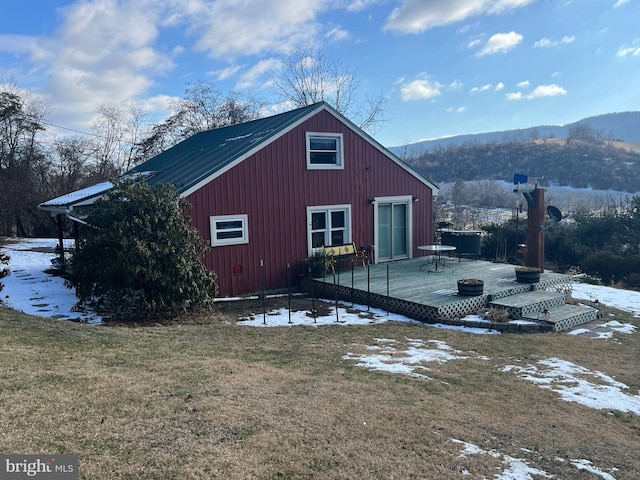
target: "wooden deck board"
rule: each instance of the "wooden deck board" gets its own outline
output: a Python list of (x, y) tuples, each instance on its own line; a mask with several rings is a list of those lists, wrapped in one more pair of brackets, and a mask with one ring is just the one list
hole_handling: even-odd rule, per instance
[(491, 303), (496, 306), (513, 307), (523, 307), (535, 303), (543, 302), (563, 296), (560, 294), (549, 292), (542, 290), (533, 291), (527, 292), (493, 301)]
[[(312, 294), (327, 298), (337, 298), (398, 313), (426, 322), (454, 322), (489, 306), (491, 302), (514, 295), (529, 294), (540, 297), (547, 295), (546, 289), (554, 293), (558, 297), (570, 290), (571, 280), (569, 276), (544, 271), (538, 284), (516, 283), (514, 265), (465, 259), (448, 261), (451, 269), (436, 273), (430, 273), (419, 267), (425, 263), (425, 257), (415, 259), (369, 266), (368, 270), (358, 269), (341, 271), (322, 279), (304, 279), (305, 288)], [(484, 280), (484, 293), (479, 296), (461, 296), (457, 294), (457, 280), (475, 278)], [(510, 312), (515, 308), (508, 307), (511, 315), (528, 313), (537, 306), (531, 305), (515, 312)], [(566, 320), (555, 326), (565, 328), (576, 321)], [(541, 322), (538, 329), (552, 328), (550, 323)], [(494, 329), (504, 326), (491, 324)], [(548, 302), (545, 308), (552, 305)]]
[[(567, 304), (551, 308), (549, 318), (544, 318), (545, 321), (554, 324), (562, 322), (586, 311), (590, 311), (595, 319), (597, 313), (596, 309), (582, 305), (576, 305)], [(540, 319), (540, 316), (531, 315), (531, 316), (524, 317), (536, 320)]]
[[(387, 264), (371, 265), (368, 270), (356, 269), (352, 279), (351, 270), (343, 271), (334, 276), (330, 274), (319, 282), (336, 283), (342, 286), (387, 296), (426, 305), (440, 305), (443, 301), (452, 300), (450, 292), (457, 292), (457, 280), (467, 278), (477, 278), (484, 281), (484, 295), (490, 295), (514, 288), (527, 289), (531, 287), (516, 282), (514, 265), (502, 264), (467, 259), (453, 260), (446, 262), (454, 269), (436, 273), (428, 273), (424, 270), (419, 270), (420, 265), (424, 264), (425, 258), (420, 258), (396, 262), (388, 265), (388, 278), (387, 276)], [(545, 271), (542, 276), (542, 280), (566, 278), (566, 276)]]

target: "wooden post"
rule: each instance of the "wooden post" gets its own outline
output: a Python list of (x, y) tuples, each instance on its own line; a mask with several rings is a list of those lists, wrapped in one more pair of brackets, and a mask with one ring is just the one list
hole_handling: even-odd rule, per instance
[(56, 222), (58, 236), (58, 240), (60, 253), (60, 262), (61, 270), (65, 270), (66, 266), (65, 262), (64, 243), (64, 217), (61, 213), (56, 216), (57, 224)]
[(545, 221), (544, 189), (536, 187), (530, 194), (525, 196), (528, 204), (527, 245), (527, 252), (525, 264), (527, 266), (544, 269), (544, 235), (542, 231), (542, 227)]

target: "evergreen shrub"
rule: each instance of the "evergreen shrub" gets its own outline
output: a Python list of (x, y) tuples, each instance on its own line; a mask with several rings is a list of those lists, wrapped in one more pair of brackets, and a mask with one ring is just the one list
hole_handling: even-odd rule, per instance
[(73, 281), (80, 304), (90, 305), (106, 316), (119, 319), (139, 319), (166, 313), (178, 314), (195, 307), (209, 305), (217, 292), (216, 275), (205, 267), (201, 261), (207, 247), (182, 210), (189, 205), (177, 195), (173, 186), (165, 184), (151, 186), (146, 181), (124, 180), (115, 183), (107, 198), (96, 201), (85, 220), (88, 224), (73, 259)]

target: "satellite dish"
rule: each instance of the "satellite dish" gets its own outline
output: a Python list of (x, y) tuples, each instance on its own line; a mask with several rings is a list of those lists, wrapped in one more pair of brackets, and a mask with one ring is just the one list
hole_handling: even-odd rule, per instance
[(541, 227), (541, 232), (544, 232), (549, 229), (553, 227), (562, 221), (563, 217), (561, 211), (557, 207), (553, 206), (547, 206), (547, 213), (551, 219), (550, 223)]
[(559, 223), (563, 218), (561, 211), (556, 207), (551, 205), (547, 207), (547, 213), (554, 223)]

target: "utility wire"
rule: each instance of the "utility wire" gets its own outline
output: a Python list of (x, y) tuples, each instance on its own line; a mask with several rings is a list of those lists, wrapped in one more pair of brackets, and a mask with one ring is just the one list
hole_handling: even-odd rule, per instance
[[(65, 127), (48, 122), (41, 120), (39, 120), (40, 123), (46, 125), (57, 128), (69, 131), (76, 133), (95, 137), (103, 139), (107, 139), (104, 136), (97, 134), (78, 130), (67, 127)], [(124, 143), (133, 146), (137, 145), (135, 143), (124, 140), (117, 139), (117, 143)]]

